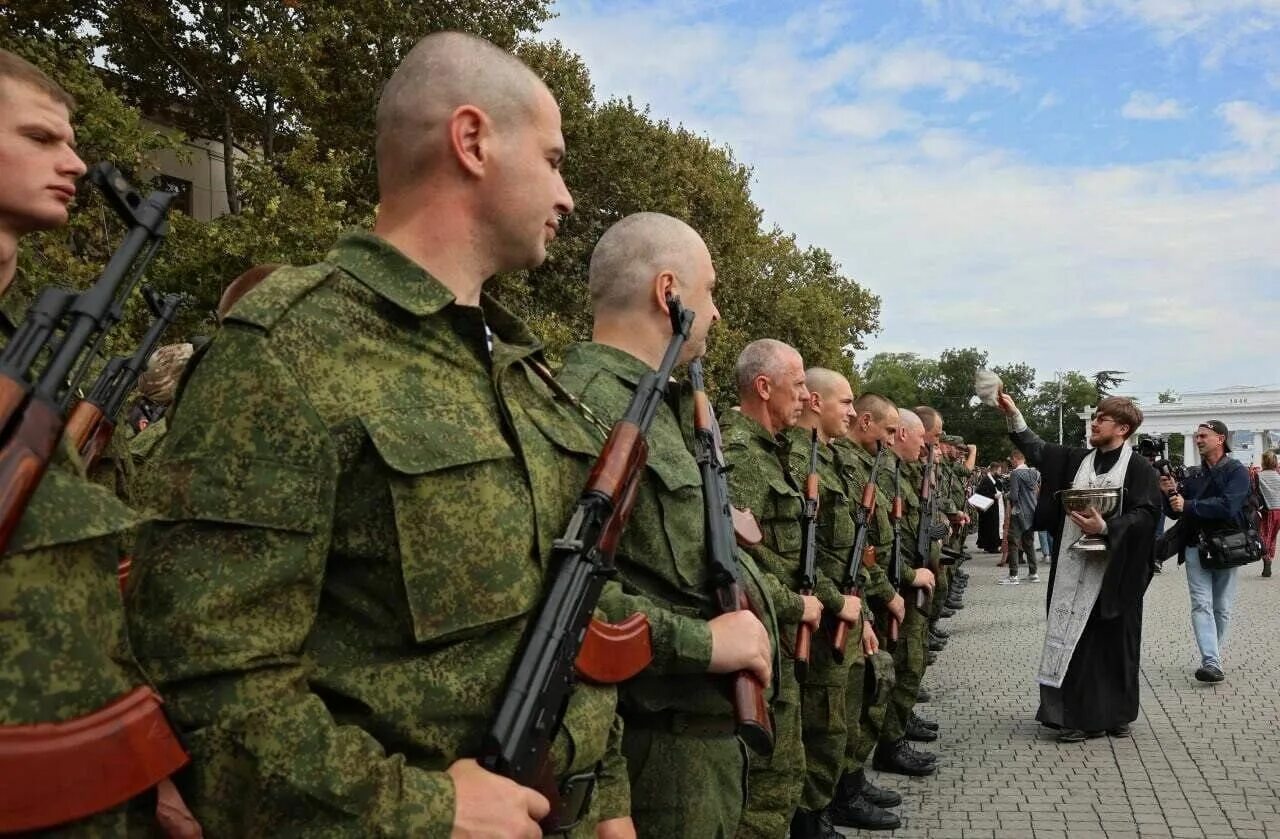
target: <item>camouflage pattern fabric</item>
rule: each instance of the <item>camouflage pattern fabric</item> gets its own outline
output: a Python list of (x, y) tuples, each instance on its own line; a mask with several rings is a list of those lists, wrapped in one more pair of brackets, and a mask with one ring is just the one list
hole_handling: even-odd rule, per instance
[[(734, 836), (744, 803), (746, 760), (733, 731), (734, 713), (729, 697), (729, 676), (706, 674), (711, 658), (711, 636), (706, 621), (718, 614), (711, 596), (705, 545), (705, 525), (700, 471), (691, 451), (692, 391), (679, 390), (679, 416), (672, 409), (671, 400), (659, 408), (648, 441), (648, 465), (628, 527), (617, 550), (618, 579), (608, 584), (599, 607), (612, 622), (639, 611), (648, 617), (655, 660), (640, 676), (619, 686), (619, 708), (625, 724), (623, 746), (631, 779), (633, 813), (640, 836)], [(587, 342), (570, 348), (557, 380), (608, 425), (622, 417), (642, 376), (651, 371), (646, 364), (618, 348)], [(776, 673), (781, 668), (773, 603), (764, 595), (753, 560), (741, 553), (742, 574), (748, 595), (774, 640)], [(595, 459), (594, 450), (576, 453), (582, 482)]]
[[(801, 737), (800, 690), (794, 671), (794, 639), (804, 604), (794, 592), (798, 582), (800, 538), (799, 516), (802, 496), (790, 478), (786, 465), (788, 458), (786, 439), (770, 435), (759, 423), (736, 410), (725, 411), (720, 418), (726, 459), (732, 467), (728, 477), (734, 504), (750, 509), (761, 526), (763, 543), (748, 550), (767, 578), (773, 578), (778, 590), (770, 592), (776, 604), (790, 602), (790, 607), (778, 609), (783, 656), (781, 666), (774, 673), (778, 686), (774, 701), (775, 749), (770, 757), (753, 757), (749, 771), (748, 796), (738, 835), (742, 837), (773, 839), (787, 835), (792, 816), (799, 804), (805, 775), (805, 752)], [(840, 594), (828, 577), (828, 596)]]
[[(116, 572), (119, 551), (137, 524), (137, 517), (108, 492), (87, 482), (76, 470), (75, 458), (65, 446), (36, 490), (0, 564), (0, 726), (65, 721), (94, 712), (146, 681), (129, 647)], [(145, 795), (103, 813), (42, 833), (50, 836), (115, 837), (145, 832), (153, 821), (153, 799)]]
[[(151, 501), (165, 517), (142, 532), (129, 590), (130, 626), (139, 658), (164, 690), (171, 716), (186, 732), (194, 763), (184, 779), (184, 796), (209, 835), (449, 835), (455, 805), (452, 781), (443, 771), (458, 758), (478, 755), (528, 620), (546, 585), (551, 544), (562, 532), (580, 487), (570, 461), (558, 452), (597, 445), (581, 415), (557, 401), (528, 365), (541, 346), (517, 319), (486, 297), (479, 308), (458, 305), (445, 287), (396, 250), (370, 233), (344, 236), (321, 264), (281, 269), (242, 299), (188, 377), (157, 458), (159, 496)], [(629, 803), (612, 687), (577, 686), (551, 755), (559, 773), (588, 771), (605, 760), (592, 814), (576, 834), (591, 835), (595, 820), (627, 815)]]
[[(862, 694), (863, 683), (851, 684), (852, 665), (861, 659), (861, 624), (850, 627), (843, 662), (835, 662), (828, 632), (815, 633), (806, 681), (801, 684), (802, 729), (806, 760), (806, 774), (801, 806), (810, 811), (822, 810), (830, 803), (843, 770), (848, 738), (857, 734), (859, 715), (856, 708), (852, 716), (846, 714), (847, 693)], [(817, 536), (819, 565), (822, 573), (832, 580), (843, 581), (855, 539), (856, 530), (852, 516), (851, 498), (839, 471), (840, 465), (832, 446), (820, 442), (818, 449), (819, 502)], [(793, 481), (801, 486), (808, 477), (810, 430), (798, 427), (785, 432), (789, 443), (789, 467)]]
[[(928, 614), (938, 597), (936, 590), (932, 601), (926, 600), (923, 613), (916, 605), (917, 595), (913, 589), (906, 593), (906, 616), (899, 630), (899, 638), (892, 652), (894, 662), (895, 682), (883, 718), (883, 726), (879, 738), (881, 742), (894, 742), (903, 736), (925, 671), (927, 647)], [(918, 558), (916, 538), (921, 514), (921, 501), (917, 492), (923, 476), (923, 464), (902, 462), (900, 473), (900, 487), (904, 503), (901, 546), (904, 583), (914, 579), (913, 568), (924, 563)], [(882, 470), (878, 479), (879, 487), (889, 495), (894, 491), (892, 470)]]

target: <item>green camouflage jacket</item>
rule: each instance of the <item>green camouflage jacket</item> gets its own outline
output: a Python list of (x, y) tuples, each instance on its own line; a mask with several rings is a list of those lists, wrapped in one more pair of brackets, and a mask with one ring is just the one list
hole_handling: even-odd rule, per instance
[[(903, 461), (900, 470), (900, 486), (903, 498), (904, 515), (901, 524), (903, 537), (901, 543), (903, 557), (914, 562), (918, 560), (917, 541), (921, 510), (921, 502), (919, 494), (923, 473), (923, 466), (919, 461), (909, 462)], [(878, 484), (888, 494), (894, 491), (892, 470), (881, 473)], [(912, 582), (914, 578), (911, 561), (904, 568), (903, 582)]]
[[(737, 410), (729, 410), (720, 417), (725, 457), (732, 468), (728, 476), (734, 503), (752, 511), (759, 523), (763, 538), (762, 543), (748, 550), (761, 568), (775, 578), (780, 586), (793, 592), (798, 589), (800, 572), (801, 528), (799, 519), (804, 497), (789, 473), (790, 448), (784, 435), (772, 436), (757, 422)], [(835, 581), (822, 570), (820, 557), (815, 593), (827, 611), (837, 612), (843, 607), (843, 597)], [(803, 610), (802, 601), (794, 596), (792, 608), (779, 617), (791, 627), (797, 625)], [(794, 640), (791, 633), (784, 631), (783, 642), (788, 649)]]
[[(637, 611), (648, 616), (655, 659), (642, 675), (620, 686), (620, 706), (626, 711), (656, 712), (667, 710), (731, 717), (726, 676), (706, 674), (711, 659), (711, 637), (706, 621), (718, 614), (712, 599), (705, 550), (705, 524), (700, 471), (691, 451), (692, 391), (676, 391), (674, 384), (667, 403), (659, 408), (648, 439), (648, 466), (627, 528), (617, 552), (618, 584), (608, 584), (599, 607), (615, 622)], [(603, 422), (610, 425), (624, 415), (641, 377), (651, 368), (622, 350), (596, 343), (584, 343), (571, 347), (557, 379)], [(755, 609), (776, 642), (777, 628), (771, 600), (764, 594), (754, 561), (739, 551), (743, 580)], [(600, 447), (595, 446), (579, 456), (583, 483)], [(682, 422), (671, 409), (673, 399), (680, 397)]]
[[(130, 587), (130, 626), (140, 661), (164, 688), (170, 713), (186, 732), (194, 762), (186, 780), (187, 800), (210, 835), (449, 836), (455, 806), (452, 780), (444, 771), (456, 759), (479, 754), (528, 620), (545, 591), (552, 541), (562, 534), (580, 487), (571, 461), (558, 453), (594, 444), (593, 432), (576, 412), (556, 401), (527, 363), (541, 348), (522, 323), (486, 297), (480, 308), (457, 305), (444, 285), (371, 233), (342, 237), (322, 264), (279, 270), (240, 301), (187, 381), (156, 456), (161, 521), (143, 531)], [(594, 808), (599, 819), (626, 815), (629, 805), (612, 687), (578, 686), (552, 753), (559, 772), (588, 770), (608, 758)]]
[[(864, 589), (865, 594), (887, 602), (897, 593), (889, 582), (886, 570), (889, 565), (893, 539), (893, 531), (890, 516), (892, 494), (886, 494), (882, 488), (881, 477), (886, 471), (892, 480), (894, 454), (886, 450), (878, 473), (874, 515), (869, 519), (867, 543), (875, 548), (877, 566), (873, 569), (864, 569), (867, 579)], [(847, 487), (848, 496), (855, 505), (860, 503), (876, 457), (845, 437), (834, 442), (839, 471)]]

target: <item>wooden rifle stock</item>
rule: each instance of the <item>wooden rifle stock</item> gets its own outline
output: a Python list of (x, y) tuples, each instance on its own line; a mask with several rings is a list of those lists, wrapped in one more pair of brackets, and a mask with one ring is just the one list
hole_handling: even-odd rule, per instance
[(58, 444), (64, 425), (63, 417), (57, 407), (42, 398), (36, 397), (28, 400), (24, 411), (7, 445), (0, 452), (0, 555), (5, 551), (25, 512), (29, 502), (45, 473)]
[[(740, 569), (734, 553), (735, 544), (749, 546), (759, 543), (763, 537), (751, 512), (734, 508), (730, 502), (726, 476), (727, 468), (720, 443), (718, 425), (706, 393), (701, 359), (690, 363), (690, 378), (693, 389), (695, 454), (703, 484), (706, 547), (715, 604), (720, 615), (735, 611), (754, 611), (740, 579)], [(734, 711), (736, 735), (757, 754), (771, 754), (774, 747), (774, 733), (764, 686), (751, 672), (743, 670), (731, 675), (730, 698)]]
[[(803, 596), (812, 596), (816, 582), (816, 523), (819, 500), (819, 477), (817, 471), (817, 452), (818, 442), (817, 429), (812, 431), (809, 469), (805, 484), (805, 498), (801, 516), (802, 532), (802, 582), (799, 593)], [(804, 683), (811, 654), (813, 628), (802, 619), (797, 628), (794, 650), (795, 665), (798, 680)]]
[(575, 670), (584, 680), (598, 684), (615, 684), (636, 677), (652, 660), (651, 628), (646, 615), (635, 613), (619, 623), (609, 623), (593, 618), (588, 625), (581, 647), (575, 660)]

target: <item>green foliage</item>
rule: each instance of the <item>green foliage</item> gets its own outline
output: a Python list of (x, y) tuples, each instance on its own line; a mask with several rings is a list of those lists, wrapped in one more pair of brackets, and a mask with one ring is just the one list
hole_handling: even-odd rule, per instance
[[(307, 263), (320, 258), (343, 228), (371, 224), (374, 205), (373, 114), (380, 87), (419, 36), (440, 29), (463, 29), (513, 49), (549, 84), (560, 105), (569, 154), (563, 171), (577, 204), (541, 268), (496, 279), (492, 291), (542, 335), (553, 358), (591, 332), (586, 273), (592, 248), (609, 225), (633, 212), (658, 210), (683, 219), (702, 234), (715, 261), (721, 322), (712, 332), (707, 368), (712, 389), (732, 381), (732, 366), (743, 345), (759, 337), (775, 337), (797, 346), (808, 364), (829, 366), (857, 378), (852, 355), (878, 327), (880, 299), (843, 273), (828, 251), (801, 245), (785, 230), (761, 228), (762, 212), (750, 196), (751, 171), (728, 147), (652, 116), (629, 100), (596, 101), (588, 70), (579, 57), (556, 42), (521, 40), (549, 17), (549, 0), (418, 0), (390, 5), (380, 0), (346, 0), (332, 4), (123, 0), (106, 6), (92, 0), (14, 1), (0, 8), (0, 31), (22, 37), (37, 60), (86, 104), (77, 120), (87, 159), (111, 159), (138, 173), (151, 151), (180, 146), (180, 134), (147, 128), (139, 109), (205, 137), (246, 145), (249, 156), (235, 165), (231, 214), (205, 223), (174, 214), (172, 232), (147, 279), (162, 290), (188, 292), (195, 300), (171, 333), (174, 338), (209, 333), (217, 298), (228, 281), (257, 262)], [(103, 232), (100, 214), (80, 209), (70, 230), (47, 234), (23, 249), (27, 291), (67, 277), (82, 285), (92, 279), (119, 234)], [(133, 310), (114, 340), (124, 346), (135, 340), (146, 320)], [(89, 57), (104, 54), (112, 72), (91, 69)], [(105, 77), (131, 104), (102, 86)], [(92, 228), (95, 248), (83, 244)]]

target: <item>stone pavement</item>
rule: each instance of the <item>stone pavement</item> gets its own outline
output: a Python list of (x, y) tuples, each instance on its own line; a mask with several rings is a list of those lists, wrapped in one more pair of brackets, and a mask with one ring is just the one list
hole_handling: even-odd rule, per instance
[(1196, 682), (1191, 674), (1199, 662), (1191, 629), (1185, 576), (1175, 559), (1165, 563), (1165, 573), (1155, 576), (1146, 596), (1141, 670), (1142, 708), (1131, 739), (1102, 738), (1078, 744), (1059, 744), (1033, 720), (1039, 701), (1034, 679), (1043, 638), (1045, 583), (997, 586), (996, 558), (969, 547), (974, 559), (964, 566), (971, 576), (964, 609), (946, 623), (953, 638), (925, 679), (934, 700), (918, 709), (942, 726), (941, 740), (920, 747), (938, 752), (940, 768), (933, 777), (918, 779), (879, 773), (877, 782), (903, 793), (903, 828), (883, 836), (965, 839), (1087, 839), (1091, 837), (1203, 837), (1280, 838), (1280, 578), (1260, 579), (1260, 563), (1241, 569), (1233, 622), (1223, 658), (1228, 680), (1214, 687)]

